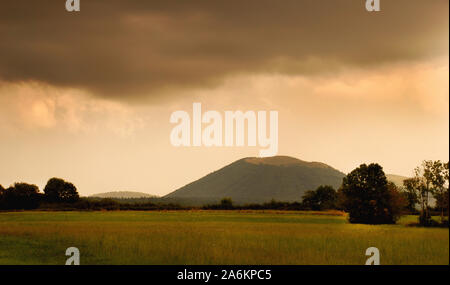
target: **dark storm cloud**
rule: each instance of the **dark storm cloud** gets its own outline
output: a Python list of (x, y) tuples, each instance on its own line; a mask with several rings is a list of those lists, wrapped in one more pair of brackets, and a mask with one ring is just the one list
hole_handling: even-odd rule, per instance
[(35, 80), (57, 86), (83, 88), (101, 96), (128, 97), (150, 96), (157, 88), (172, 87), (207, 86), (218, 83), (224, 76), (243, 73), (277, 72), (293, 74), (319, 74), (333, 72), (344, 66), (369, 67), (390, 62), (421, 60), (436, 56), (448, 55), (448, 0), (381, 0), (382, 13), (367, 13), (364, 0), (265, 1), (261, 0), (221, 1), (165, 0), (157, 1), (129, 0), (81, 0), (81, 13), (70, 13), (65, 11), (65, 0), (42, 0), (38, 1), (18, 0), (1, 0), (0, 13), (0, 80), (12, 82)]

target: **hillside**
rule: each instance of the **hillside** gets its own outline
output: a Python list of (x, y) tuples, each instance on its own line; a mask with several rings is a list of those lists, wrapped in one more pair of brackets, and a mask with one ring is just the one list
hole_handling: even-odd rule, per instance
[(321, 185), (330, 185), (337, 189), (341, 184), (344, 173), (337, 170), (323, 163), (317, 162), (307, 162), (292, 157), (284, 156), (275, 156), (277, 157), (259, 158), (247, 158), (241, 159), (179, 189), (163, 197), (165, 199), (186, 199), (193, 200), (197, 199), (205, 201), (217, 201), (225, 197), (230, 197), (235, 203), (256, 203), (267, 202), (273, 199), (280, 201), (301, 201), (301, 198), (305, 191), (314, 189)]
[(97, 194), (92, 195), (89, 197), (102, 198), (115, 198), (119, 199), (128, 198), (126, 199), (133, 198), (152, 198), (156, 197), (156, 196), (145, 193), (140, 192), (124, 191), (116, 191), (114, 192), (99, 193)]
[(403, 185), (403, 180), (408, 179), (408, 177), (392, 174), (386, 174), (387, 180), (392, 182), (398, 187), (404, 186)]

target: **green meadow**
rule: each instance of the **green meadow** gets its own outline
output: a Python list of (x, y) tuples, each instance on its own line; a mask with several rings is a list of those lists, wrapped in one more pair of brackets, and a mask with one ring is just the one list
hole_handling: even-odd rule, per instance
[(94, 264), (121, 265), (187, 264), (191, 265), (204, 264), (314, 264), (344, 264), (363, 265), (366, 259), (365, 252), (368, 247), (377, 247), (380, 251), (380, 264), (412, 264), (449, 264), (449, 230), (444, 228), (424, 228), (408, 226), (408, 223), (415, 222), (417, 217), (407, 216), (401, 219), (397, 225), (371, 225), (349, 224), (344, 216), (337, 213), (326, 214), (301, 212), (253, 211), (183, 211), (139, 212), (128, 211), (96, 212), (45, 212), (38, 211), (0, 213), (0, 264), (16, 265), (41, 264), (64, 265), (66, 259), (65, 252), (68, 247), (79, 247), (82, 265)]

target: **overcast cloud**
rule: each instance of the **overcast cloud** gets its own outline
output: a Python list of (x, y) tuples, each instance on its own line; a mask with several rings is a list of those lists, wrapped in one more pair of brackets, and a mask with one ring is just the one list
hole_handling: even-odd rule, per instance
[(382, 1), (382, 12), (369, 14), (364, 7), (365, 0), (324, 1), (318, 0), (287, 0), (282, 2), (261, 0), (231, 1), (145, 1), (137, 0), (123, 1), (113, 0), (81, 1), (81, 13), (68, 13), (62, 0), (46, 0), (36, 1), (16, 0), (1, 1), (0, 18), (0, 80), (9, 82), (36, 81), (59, 87), (71, 87), (85, 90), (97, 96), (139, 100), (162, 95), (161, 89), (218, 86), (225, 77), (238, 74), (273, 73), (304, 75), (331, 75), (347, 66), (364, 68), (402, 61), (419, 61), (448, 54), (448, 0), (421, 1), (406, 0)]

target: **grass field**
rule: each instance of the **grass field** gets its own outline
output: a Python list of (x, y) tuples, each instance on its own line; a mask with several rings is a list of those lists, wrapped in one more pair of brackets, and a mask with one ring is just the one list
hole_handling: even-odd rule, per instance
[(407, 223), (416, 221), (416, 217), (406, 216), (396, 225), (387, 225), (377, 226), (349, 224), (344, 216), (336, 215), (320, 215), (308, 213), (292, 212), (251, 211), (247, 212), (227, 211), (128, 212), (26, 212), (0, 213), (0, 264), (52, 264), (63, 265), (66, 259), (65, 252), (66, 248), (74, 246), (80, 249), (82, 264), (264, 264), (364, 264), (366, 259), (365, 250), (373, 246), (380, 250), (381, 264), (449, 264), (449, 230), (441, 228), (422, 228), (405, 226)]

